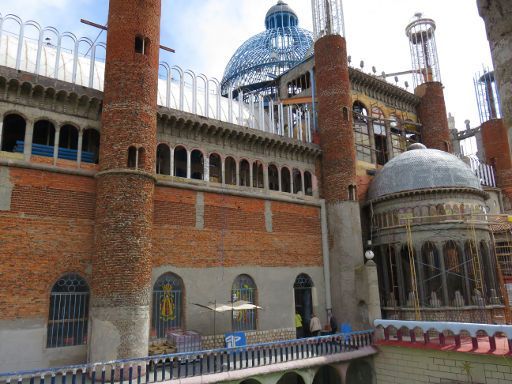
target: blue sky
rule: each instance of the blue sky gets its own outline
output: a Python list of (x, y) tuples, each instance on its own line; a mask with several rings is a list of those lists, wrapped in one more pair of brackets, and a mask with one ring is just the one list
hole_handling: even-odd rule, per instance
[[(388, 73), (410, 69), (409, 50), (404, 28), (418, 10), (437, 22), (437, 39), (442, 79), (445, 89), (448, 111), (455, 115), (458, 127), (463, 127), (463, 121), (468, 117), (474, 126), (479, 125), (472, 80), (475, 72), (481, 70), (483, 64), (489, 65), (491, 60), (483, 22), (477, 14), (476, 0), (363, 0), (351, 1), (345, 0), (344, 5), (348, 50), (353, 58), (353, 64), (365, 59), (367, 72), (375, 65), (379, 73), (384, 70)], [(162, 0), (162, 28), (161, 43), (177, 50), (176, 54), (165, 54), (164, 60), (209, 76), (221, 78), (226, 64), (236, 49), (251, 36), (263, 30), (265, 13), (277, 0)], [(95, 38), (98, 31), (79, 22), (81, 17), (100, 23), (107, 21), (108, 0), (2, 0), (0, 7), (0, 14), (14, 13), (26, 20), (33, 19), (44, 25), (52, 25), (62, 31), (71, 31), (77, 35)], [(311, 30), (311, 0), (288, 0), (289, 4), (299, 15), (301, 26)]]

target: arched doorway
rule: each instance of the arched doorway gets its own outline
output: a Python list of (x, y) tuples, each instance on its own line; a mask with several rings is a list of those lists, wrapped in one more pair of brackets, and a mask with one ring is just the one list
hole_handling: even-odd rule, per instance
[(303, 378), (298, 374), (294, 372), (289, 372), (284, 375), (281, 378), (277, 383), (278, 384), (305, 384), (305, 382)]
[(350, 365), (347, 371), (345, 383), (348, 384), (371, 384), (374, 382), (373, 377), (373, 368), (368, 362), (364, 361), (353, 361)]
[(310, 276), (306, 274), (300, 274), (296, 279), (294, 283), (295, 311), (300, 314), (303, 322), (304, 335), (309, 337), (309, 323), (313, 310), (312, 293), (312, 289), (314, 285), (312, 280)]
[(337, 370), (331, 366), (324, 366), (319, 369), (314, 378), (313, 384), (341, 384), (341, 378)]

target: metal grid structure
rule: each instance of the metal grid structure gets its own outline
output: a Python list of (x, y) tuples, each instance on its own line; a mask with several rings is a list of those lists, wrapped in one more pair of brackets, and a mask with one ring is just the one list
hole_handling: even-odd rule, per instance
[(316, 40), (323, 36), (337, 34), (345, 37), (344, 15), (343, 11), (342, 0), (312, 0), (313, 23), (314, 35), (315, 40)]
[(475, 91), (479, 113), (480, 122), (483, 123), (492, 119), (497, 119), (501, 118), (500, 99), (494, 76), (494, 71), (488, 68), (484, 68), (482, 72), (477, 73), (474, 78), (474, 83)]
[(272, 88), (272, 81), (278, 76), (304, 60), (313, 43), (312, 33), (299, 27), (298, 18), (294, 11), (285, 3), (280, 0), (267, 13), (265, 22), (266, 30), (250, 38), (238, 49), (228, 63), (226, 67), (222, 81), (222, 94), (227, 95), (230, 89), (235, 89), (235, 93), (243, 89), (247, 93), (256, 92), (270, 97), (274, 92)]
[(439, 63), (435, 36), (436, 24), (432, 19), (424, 18), (421, 13), (415, 14), (416, 19), (406, 26), (406, 34), (409, 39), (413, 73), (414, 87), (427, 82), (441, 82)]

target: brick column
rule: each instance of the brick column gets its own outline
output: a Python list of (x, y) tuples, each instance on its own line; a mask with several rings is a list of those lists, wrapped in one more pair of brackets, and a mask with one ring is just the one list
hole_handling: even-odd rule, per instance
[(500, 96), (501, 107), (509, 143), (509, 150), (512, 149), (512, 0), (477, 0), (479, 12), (485, 23), (493, 61), (496, 82)]
[[(155, 173), (158, 64), (160, 25), (160, 0), (110, 0), (108, 24), (107, 47), (100, 155), (100, 171), (97, 175), (97, 187), (95, 241), (96, 254), (93, 260), (90, 321), (89, 361), (94, 362), (147, 356), (148, 349), (151, 285), (151, 254)], [(138, 169), (128, 169), (128, 152), (130, 147), (137, 147)]]
[(493, 165), (496, 170), (497, 186), (502, 189), (506, 202), (506, 208), (509, 209), (512, 202), (512, 157), (507, 136), (507, 131), (503, 119), (493, 119), (482, 124), (480, 131), (484, 148), (486, 162)]
[(415, 90), (415, 94), (421, 98), (417, 111), (419, 120), (422, 125), (422, 141), (427, 147), (452, 153), (451, 144), (451, 138), (447, 116), (443, 89), (443, 85), (439, 82), (428, 82), (418, 86)]
[(362, 322), (358, 308), (355, 289), (355, 268), (363, 263), (363, 252), (359, 202), (349, 200), (349, 187), (356, 185), (356, 157), (352, 118), (352, 114), (346, 43), (345, 39), (339, 35), (328, 35), (318, 39), (315, 44), (315, 63), (318, 121), (320, 144), (323, 152), (322, 163), (322, 189), (326, 204), (328, 226), (331, 278), (331, 292), (334, 316), (341, 322), (348, 322), (357, 328)]

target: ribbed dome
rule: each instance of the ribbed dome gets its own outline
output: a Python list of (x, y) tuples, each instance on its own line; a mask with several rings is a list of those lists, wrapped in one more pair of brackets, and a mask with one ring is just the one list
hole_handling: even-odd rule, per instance
[(313, 44), (312, 33), (308, 31), (298, 27), (298, 18), (294, 11), (283, 1), (279, 0), (277, 4), (271, 7), (267, 13), (265, 20), (266, 30), (252, 37), (240, 46), (228, 63), (221, 84), (224, 95), (231, 88), (245, 87), (251, 89), (260, 89), (263, 84), (271, 80), (303, 61), (308, 50)]
[(374, 200), (397, 193), (417, 190), (451, 188), (467, 188), (482, 191), (480, 180), (464, 162), (453, 155), (436, 149), (427, 149), (423, 146), (412, 148), (389, 161), (377, 174), (370, 186), (368, 193), (368, 201)]
[(281, 0), (278, 0), (277, 4), (276, 4), (269, 9), (265, 17), (265, 24), (268, 30), (270, 25), (271, 17), (277, 14), (277, 16), (285, 14), (287, 14), (293, 18), (294, 18), (296, 22), (295, 25), (297, 24), (298, 20), (297, 14), (293, 10), (288, 4)]

